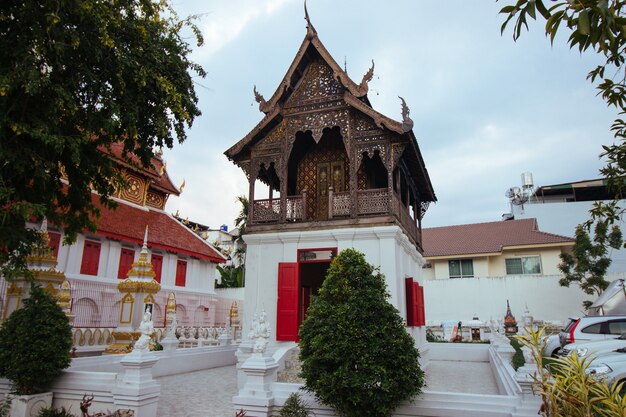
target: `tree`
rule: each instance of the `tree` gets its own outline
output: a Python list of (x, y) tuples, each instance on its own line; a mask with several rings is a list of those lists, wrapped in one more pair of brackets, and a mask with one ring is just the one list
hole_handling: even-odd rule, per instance
[(186, 138), (186, 130), (200, 114), (191, 71), (202, 77), (206, 74), (201, 67), (188, 59), (191, 49), (183, 39), (185, 27), (192, 28), (199, 46), (203, 40), (190, 19), (180, 20), (164, 0), (69, 1), (8, 0), (0, 2), (0, 261), (7, 277), (25, 271), (25, 257), (38, 236), (25, 228), (25, 222), (44, 215), (53, 223), (64, 228), (67, 243), (73, 242), (78, 232), (86, 228), (93, 231), (99, 211), (91, 195), (92, 188), (97, 192), (104, 207), (113, 208), (116, 204), (107, 198), (125, 183), (111, 158), (111, 144), (123, 142), (122, 163), (148, 169), (156, 148), (166, 146), (172, 148), (175, 139), (182, 143)]
[(232, 265), (225, 266), (223, 267), (218, 265), (216, 268), (220, 274), (221, 283), (216, 285), (219, 288), (240, 288), (244, 286), (244, 266), (240, 265), (236, 267)]
[[(587, 77), (592, 83), (596, 83), (600, 94), (609, 107), (617, 108), (620, 115), (626, 113), (626, 67), (624, 67), (626, 42), (626, 17), (624, 17), (624, 7), (626, 3), (622, 0), (574, 0), (555, 2), (549, 9), (544, 0), (517, 0), (514, 5), (507, 5), (499, 12), (507, 16), (501, 28), (502, 33), (514, 19), (513, 40), (520, 38), (523, 26), (528, 30), (528, 19), (537, 19), (537, 13), (546, 20), (545, 31), (552, 44), (559, 30), (567, 30), (569, 34), (568, 43), (571, 48), (577, 48), (581, 53), (590, 50), (604, 57), (604, 63), (591, 70)], [(596, 202), (592, 208), (590, 221), (583, 223), (588, 232), (594, 223), (599, 221), (610, 225), (620, 220), (626, 208), (619, 206), (619, 201), (626, 192), (626, 122), (621, 118), (617, 118), (611, 126), (616, 142), (610, 145), (602, 145), (603, 150), (600, 156), (606, 158), (607, 163), (599, 172), (608, 179), (609, 187), (615, 198), (608, 202)]]
[(383, 275), (366, 262), (363, 254), (351, 249), (345, 249), (332, 262), (318, 296), (314, 297), (305, 320), (300, 329), (300, 358), (302, 362), (302, 376), (306, 379), (305, 389), (314, 393), (321, 402), (335, 409), (339, 415), (349, 417), (373, 417), (390, 416), (399, 403), (419, 394), (424, 383), (424, 374), (419, 365), (419, 353), (414, 345), (414, 339), (406, 332), (400, 314), (389, 302)]
[(72, 339), (71, 328), (68, 318), (51, 295), (47, 293), (38, 285), (32, 285), (30, 291), (30, 297), (24, 300), (24, 305), (15, 311), (4, 321), (0, 330), (0, 376), (8, 378), (12, 384), (12, 388), (17, 394), (24, 395), (34, 394), (45, 391), (48, 386), (61, 371), (70, 365), (70, 350), (72, 346)]
[(241, 205), (240, 211), (234, 222), (235, 222), (235, 227), (239, 228), (238, 229), (238, 240), (243, 243), (243, 236), (246, 231), (249, 209), (249, 203), (248, 198), (242, 195), (236, 197), (236, 201)]
[[(569, 287), (571, 283), (577, 283), (586, 294), (594, 294), (599, 295), (605, 290), (609, 283), (605, 278), (608, 268), (612, 262), (607, 248), (619, 249), (622, 244), (622, 234), (618, 226), (613, 225), (610, 230), (606, 222), (598, 222), (595, 227), (593, 242), (583, 225), (579, 225), (576, 229), (576, 241), (573, 247), (572, 253), (564, 253), (560, 254), (561, 263), (557, 266), (565, 276), (558, 281), (561, 286)], [(584, 301), (583, 306), (588, 309), (592, 301)]]

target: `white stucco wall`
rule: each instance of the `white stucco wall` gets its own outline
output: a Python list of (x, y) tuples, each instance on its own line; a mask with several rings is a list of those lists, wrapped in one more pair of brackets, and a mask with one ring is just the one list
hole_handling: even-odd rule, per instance
[[(571, 316), (583, 315), (582, 301), (593, 300), (596, 296), (584, 294), (577, 286), (573, 285), (569, 288), (558, 285), (559, 275), (549, 276), (509, 276), (505, 277), (434, 280), (424, 281), (425, 310), (426, 320), (429, 325), (438, 325), (444, 320), (470, 320), (476, 313), (481, 320), (502, 320), (506, 312), (506, 303), (508, 298), (513, 314), (520, 324), (526, 305), (534, 319), (560, 323)], [(611, 280), (623, 277), (623, 274), (610, 274), (606, 279)]]
[(355, 228), (293, 232), (282, 232), (245, 235), (245, 240), (247, 244), (245, 302), (244, 329), (249, 328), (253, 314), (264, 309), (272, 329), (272, 339), (275, 340), (277, 296), (278, 291), (277, 282), (279, 262), (297, 262), (297, 249), (318, 248), (337, 248), (338, 252), (347, 248), (353, 248), (364, 253), (367, 261), (375, 266), (379, 266), (385, 277), (389, 292), (391, 295), (390, 302), (397, 307), (401, 315), (406, 319), (405, 278), (412, 277), (419, 282), (423, 282), (422, 273), (423, 258), (398, 226), (382, 226), (381, 227)]

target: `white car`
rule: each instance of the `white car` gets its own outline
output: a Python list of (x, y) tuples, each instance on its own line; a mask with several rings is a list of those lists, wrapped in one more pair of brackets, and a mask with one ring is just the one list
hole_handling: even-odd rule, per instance
[(619, 349), (614, 352), (605, 354), (599, 356), (591, 362), (586, 371), (589, 374), (595, 378), (605, 380), (610, 385), (616, 382), (626, 382), (626, 348), (624, 349)]
[(592, 356), (597, 356), (612, 352), (621, 348), (626, 348), (626, 334), (622, 334), (621, 336), (615, 339), (601, 340), (586, 342), (567, 344), (559, 353), (559, 355), (566, 356), (575, 353), (581, 358), (584, 358)]
[(560, 334), (560, 340), (563, 347), (568, 344), (598, 340), (614, 339), (626, 332), (626, 315), (613, 316), (586, 316), (574, 318), (570, 318), (570, 321)]
[(544, 356), (552, 357), (556, 356), (558, 351), (560, 351), (561, 347), (560, 339), (558, 333), (547, 337), (543, 351)]

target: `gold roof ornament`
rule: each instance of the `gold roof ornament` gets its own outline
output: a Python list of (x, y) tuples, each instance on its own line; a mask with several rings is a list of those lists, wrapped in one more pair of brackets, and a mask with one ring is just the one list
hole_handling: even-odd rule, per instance
[(161, 286), (154, 278), (156, 274), (148, 257), (147, 243), (148, 241), (148, 224), (145, 230), (143, 245), (138, 260), (132, 264), (131, 270), (129, 271), (126, 279), (118, 283), (117, 287), (120, 292), (129, 293), (137, 293), (141, 292), (150, 293), (156, 293), (160, 290)]
[(159, 174), (160, 176), (164, 175), (166, 169), (167, 163), (166, 161), (163, 161), (163, 163), (160, 169)]
[(50, 241), (47, 226), (47, 219), (44, 217), (38, 232), (39, 236), (39, 240), (32, 248), (30, 254), (26, 257), (28, 269), (34, 278), (36, 282), (44, 283), (51, 282), (59, 284), (65, 279), (64, 273), (56, 270), (57, 262), (52, 249), (49, 245)]
[(179, 193), (183, 193), (182, 192), (186, 184), (185, 179), (183, 179), (182, 183), (179, 189)]

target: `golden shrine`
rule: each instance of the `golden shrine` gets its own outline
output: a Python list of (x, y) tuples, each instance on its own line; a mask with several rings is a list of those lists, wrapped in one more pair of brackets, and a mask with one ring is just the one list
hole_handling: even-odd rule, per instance
[(148, 257), (147, 243), (148, 239), (148, 227), (146, 226), (144, 241), (138, 260), (133, 263), (126, 279), (120, 282), (117, 287), (121, 295), (119, 325), (112, 335), (115, 341), (108, 346), (103, 353), (110, 354), (129, 353), (132, 349), (133, 343), (142, 335), (138, 329), (144, 314), (147, 310), (152, 316), (155, 300), (153, 295), (160, 291), (161, 286), (154, 278), (155, 274), (151, 263)]
[(3, 310), (4, 311), (2, 319), (6, 319), (10, 314), (21, 306), (21, 300), (29, 296), (30, 283), (40, 284), (45, 291), (57, 299), (60, 306), (71, 321), (73, 317), (70, 310), (71, 306), (71, 287), (64, 274), (56, 269), (57, 261), (49, 244), (50, 241), (47, 228), (47, 221), (44, 217), (39, 232), (39, 240), (33, 247), (26, 259), (27, 263), (27, 268), (31, 276), (30, 277), (24, 276), (18, 277), (11, 282), (7, 290), (5, 304)]

